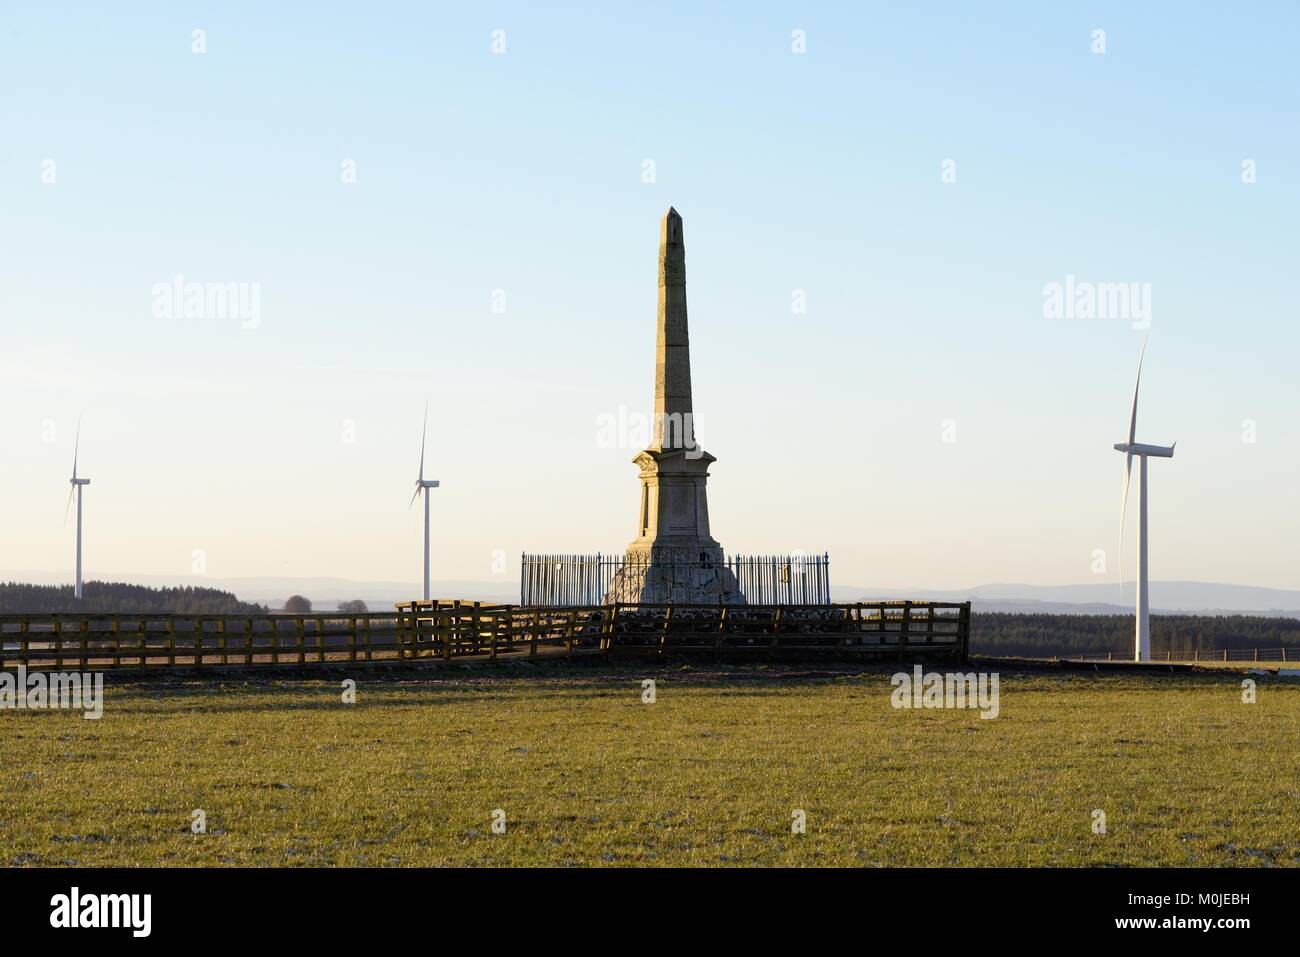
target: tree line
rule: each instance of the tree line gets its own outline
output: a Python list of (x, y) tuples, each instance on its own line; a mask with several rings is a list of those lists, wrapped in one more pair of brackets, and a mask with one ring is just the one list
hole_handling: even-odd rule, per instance
[(245, 615), (268, 613), (266, 606), (239, 600), (234, 594), (211, 588), (185, 586), (156, 588), (147, 586), (114, 582), (88, 581), (83, 584), (83, 599), (75, 599), (73, 585), (38, 585), (14, 582), (0, 583), (0, 612), (41, 614), (64, 612), (84, 612), (132, 614), (166, 613), (185, 614)]
[[(1068, 657), (1083, 655), (1133, 654), (1135, 619), (1129, 615), (1090, 615), (978, 612), (971, 613), (970, 653), (993, 656)], [(1151, 615), (1151, 656), (1163, 657), (1172, 650), (1174, 657), (1199, 651), (1203, 653), (1233, 649), (1300, 647), (1300, 619), (1249, 616)]]

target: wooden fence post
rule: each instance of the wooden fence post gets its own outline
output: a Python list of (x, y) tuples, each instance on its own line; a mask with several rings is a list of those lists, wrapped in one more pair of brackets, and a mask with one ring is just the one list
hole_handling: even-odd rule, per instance
[[(113, 654), (113, 667), (120, 666), (121, 662), (121, 644), (119, 639), (120, 627), (120, 615), (114, 614), (110, 622), (110, 631), (112, 635)], [(142, 651), (140, 658), (140, 663), (142, 668), (146, 666), (147, 661)]]
[(607, 607), (606, 614), (607, 618), (605, 628), (604, 647), (604, 651), (607, 657), (611, 654), (614, 643), (617, 626), (617, 617), (619, 602), (613, 602)]
[(668, 604), (665, 610), (665, 614), (661, 632), (659, 651), (659, 656), (663, 657), (666, 653), (669, 629), (673, 615), (674, 605)]

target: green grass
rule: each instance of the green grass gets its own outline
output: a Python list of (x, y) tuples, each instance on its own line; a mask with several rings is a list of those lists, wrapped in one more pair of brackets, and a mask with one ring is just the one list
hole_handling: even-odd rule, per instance
[[(104, 717), (94, 722), (68, 712), (0, 711), (0, 864), (209, 866), (378, 865), (1296, 865), (1300, 860), (1296, 815), (1300, 800), (1300, 682), (1259, 676), (1258, 703), (1242, 704), (1239, 675), (1002, 675), (1000, 717), (982, 721), (976, 711), (894, 710), (887, 671), (808, 677), (753, 669), (567, 672), (461, 671), (397, 682), (362, 674), (357, 705), (342, 704), (338, 680), (132, 683), (109, 676)], [(658, 703), (642, 704), (640, 678), (658, 679)], [(206, 810), (208, 834), (190, 833), (190, 813)], [(491, 813), (499, 807), (507, 814), (507, 834), (492, 834)], [(793, 809), (807, 812), (807, 833), (790, 834)], [(1105, 810), (1108, 834), (1093, 834), (1092, 809)]]

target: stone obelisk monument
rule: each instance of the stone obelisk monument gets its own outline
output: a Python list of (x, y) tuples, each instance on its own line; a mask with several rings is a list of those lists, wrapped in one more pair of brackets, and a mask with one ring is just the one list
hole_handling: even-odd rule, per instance
[(652, 444), (632, 460), (640, 469), (641, 495), (637, 535), (626, 551), (626, 564), (617, 574), (606, 598), (607, 602), (744, 603), (734, 574), (726, 567), (721, 546), (710, 534), (706, 486), (709, 466), (716, 460), (699, 446), (694, 435), (682, 218), (670, 207), (660, 225), (654, 430)]

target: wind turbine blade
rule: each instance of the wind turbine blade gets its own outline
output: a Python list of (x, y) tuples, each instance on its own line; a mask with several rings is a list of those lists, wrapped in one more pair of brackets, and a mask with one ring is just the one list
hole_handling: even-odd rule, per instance
[(75, 481), (77, 477), (77, 466), (79, 451), (79, 433), (81, 420), (79, 415), (76, 433), (76, 437), (74, 445), (74, 463), (72, 477)]
[(1136, 421), (1141, 372), (1145, 353), (1150, 334), (1150, 326), (1148, 326), (1141, 349), (1134, 391), (1128, 440), (1129, 444), (1133, 444), (1136, 440)]
[(411, 508), (423, 489), (423, 485), (418, 482), (415, 491), (408, 505), (408, 510)]
[(428, 404), (426, 399), (422, 432), (422, 438), (421, 453), (419, 471), (419, 480), (423, 482), (423, 469), (425, 454), (425, 446), (427, 438), (427, 418)]
[(65, 509), (65, 524), (66, 524), (73, 498), (76, 493), (77, 487), (75, 484), (71, 486), (70, 492)]
[(1126, 506), (1130, 483), (1133, 453), (1126, 453), (1122, 483), (1122, 495), (1120, 520), (1118, 557), (1121, 601), (1124, 595), (1123, 582), (1124, 571), (1123, 558), (1123, 549), (1126, 514)]
[[(1127, 498), (1130, 484), (1133, 455), (1132, 451), (1126, 451), (1124, 469), (1122, 482), (1121, 518), (1119, 545), (1119, 569), (1121, 593), (1121, 600), (1123, 596), (1123, 545)], [(1141, 372), (1151, 328), (1148, 324), (1140, 352), (1139, 361), (1135, 383), (1128, 438), (1128, 443), (1131, 447), (1136, 442), (1136, 422)]]

